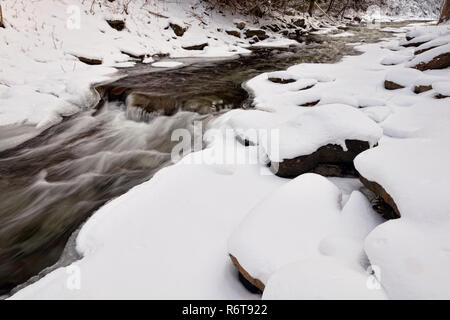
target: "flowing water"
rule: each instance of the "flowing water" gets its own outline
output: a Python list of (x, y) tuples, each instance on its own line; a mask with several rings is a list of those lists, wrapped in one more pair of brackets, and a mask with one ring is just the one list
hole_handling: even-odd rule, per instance
[[(255, 48), (253, 54), (227, 60), (208, 60), (184, 59), (185, 67), (161, 71), (143, 64), (122, 71), (127, 77), (98, 88), (105, 100), (94, 110), (88, 110), (65, 120), (36, 137), (17, 147), (0, 153), (0, 294), (5, 293), (58, 260), (71, 234), (97, 209), (108, 201), (126, 192), (131, 188), (151, 178), (157, 171), (171, 163), (170, 153), (174, 143), (170, 140), (172, 131), (179, 128), (193, 129), (193, 122), (199, 120), (206, 122), (218, 114), (233, 108), (250, 107), (249, 97), (241, 85), (245, 81), (263, 72), (281, 70), (298, 63), (330, 63), (338, 61), (342, 56), (357, 53), (349, 43), (362, 41), (373, 42), (391, 35), (378, 30), (354, 27), (349, 30), (355, 37), (335, 38), (327, 36), (313, 36), (300, 46), (287, 49)], [(0, 137), (8, 139), (8, 131), (0, 127)]]

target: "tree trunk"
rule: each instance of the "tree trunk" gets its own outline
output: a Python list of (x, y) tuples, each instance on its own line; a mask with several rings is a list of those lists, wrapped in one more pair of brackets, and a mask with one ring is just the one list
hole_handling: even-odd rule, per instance
[(329, 13), (331, 10), (335, 1), (336, 0), (331, 0), (331, 1), (328, 8), (326, 12)]
[(2, 10), (1, 3), (0, 6), (0, 27), (4, 28), (5, 27), (3, 21)]
[(311, 17), (313, 16), (313, 14), (315, 6), (315, 0), (310, 0), (309, 3), (309, 7), (308, 12)]
[(439, 22), (440, 23), (442, 23), (448, 21), (450, 18), (450, 0), (445, 0), (445, 2), (443, 6), (441, 16)]

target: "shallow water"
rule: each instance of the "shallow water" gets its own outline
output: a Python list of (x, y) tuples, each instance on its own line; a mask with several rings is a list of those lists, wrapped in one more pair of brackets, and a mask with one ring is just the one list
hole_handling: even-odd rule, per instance
[[(174, 143), (170, 139), (172, 131), (179, 128), (193, 129), (193, 121), (200, 120), (206, 122), (219, 113), (233, 108), (250, 107), (251, 101), (242, 86), (243, 82), (263, 72), (284, 69), (297, 63), (334, 63), (344, 56), (357, 53), (349, 43), (362, 41), (374, 42), (391, 34), (372, 29), (350, 28), (355, 37), (333, 38), (326, 36), (311, 36), (305, 44), (287, 49), (269, 49), (255, 48), (253, 54), (225, 61), (217, 60), (199, 61), (195, 59), (184, 59), (185, 67), (163, 71), (144, 65), (124, 70), (125, 78), (98, 88), (106, 101), (95, 110), (86, 111), (69, 118), (18, 147), (0, 153), (0, 294), (5, 293), (58, 260), (70, 235), (97, 209), (106, 202), (126, 192), (131, 188), (151, 178), (157, 171), (171, 163), (170, 153)], [(11, 132), (11, 128), (0, 128), (0, 137), (5, 140)]]

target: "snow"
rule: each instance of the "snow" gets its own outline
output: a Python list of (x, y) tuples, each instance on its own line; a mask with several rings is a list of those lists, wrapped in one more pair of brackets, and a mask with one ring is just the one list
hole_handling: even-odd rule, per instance
[[(77, 249), (85, 257), (72, 265), (80, 268), (81, 280), (81, 290), (70, 290), (66, 284), (70, 275), (68, 267), (59, 269), (15, 295), (14, 299), (88, 298), (105, 299), (241, 299), (257, 298), (240, 285), (227, 253), (226, 243), (230, 234), (251, 208), (269, 193), (284, 183), (283, 179), (268, 175), (260, 175), (259, 165), (237, 165), (227, 170), (218, 165), (195, 165), (194, 157), (207, 157), (214, 164), (214, 149), (210, 148), (198, 153), (189, 155), (181, 162), (158, 172), (152, 180), (136, 187), (126, 194), (102, 207), (83, 227), (77, 239)], [(228, 205), (216, 207), (227, 198)], [(238, 150), (243, 151), (244, 147), (238, 146)]]
[(418, 79), (422, 77), (423, 75), (421, 71), (415, 69), (411, 69), (409, 68), (407, 69), (401, 69), (401, 71), (397, 70), (393, 70), (387, 73), (385, 78), (386, 80), (405, 87), (409, 87), (414, 85)]
[(381, 62), (381, 64), (386, 65), (395, 65), (403, 63), (408, 61), (413, 57), (410, 55), (392, 54), (383, 58), (383, 59)]
[[(359, 191), (354, 192), (341, 212), (340, 202), (342, 194), (336, 186), (325, 178), (315, 174), (305, 174), (291, 181), (275, 191), (272, 195), (263, 201), (250, 212), (230, 238), (228, 246), (230, 252), (239, 262), (242, 267), (253, 277), (267, 283), (273, 273), (282, 267), (298, 260), (308, 260), (323, 256), (332, 256), (354, 267), (363, 274), (367, 261), (362, 250), (362, 242), (366, 236), (381, 220), (372, 210), (369, 203)], [(334, 241), (337, 237), (342, 241)]]
[(160, 62), (156, 62), (152, 64), (153, 67), (164, 68), (171, 68), (178, 67), (184, 64), (182, 62), (170, 61), (162, 61)]
[(438, 82), (434, 82), (432, 86), (435, 91), (444, 96), (449, 97), (450, 95), (450, 81), (436, 81)]
[(274, 300), (382, 300), (387, 298), (381, 288), (380, 290), (375, 278), (372, 286), (371, 279), (369, 275), (362, 272), (342, 265), (332, 258), (328, 257), (321, 257), (316, 259), (306, 260), (302, 260), (285, 266), (276, 272), (269, 280), (263, 295), (263, 299)]
[(436, 48), (432, 49), (429, 50), (418, 55), (412, 60), (409, 62), (408, 66), (413, 67), (421, 63), (425, 63), (429, 62), (438, 56), (446, 53), (450, 52), (450, 44), (445, 44), (447, 45), (440, 46)]

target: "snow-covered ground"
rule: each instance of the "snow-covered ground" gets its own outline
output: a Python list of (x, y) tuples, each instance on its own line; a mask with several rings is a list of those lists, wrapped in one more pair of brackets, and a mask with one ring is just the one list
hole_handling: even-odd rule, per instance
[[(392, 38), (379, 43), (358, 46), (364, 53), (360, 56), (346, 57), (338, 64), (301, 64), (280, 72), (260, 75), (245, 85), (255, 96), (255, 111), (233, 110), (217, 119), (206, 136), (207, 149), (190, 154), (177, 164), (162, 170), (152, 179), (103, 207), (83, 226), (76, 240), (76, 248), (84, 257), (67, 267), (57, 269), (14, 295), (12, 299), (153, 298), (236, 299), (258, 298), (241, 287), (228, 254), (235, 255), (244, 269), (265, 284), (264, 298), (275, 299), (326, 298), (391, 299), (414, 298), (450, 298), (449, 211), (450, 170), (447, 164), (450, 160), (450, 98), (436, 99), (436, 94), (446, 94), (450, 70), (412, 71), (408, 66), (416, 48), (399, 47), (406, 34), (430, 34), (440, 39), (448, 35), (450, 26), (423, 26), (415, 24), (404, 28)], [(258, 157), (273, 152), (259, 135), (255, 140), (247, 131), (253, 129), (279, 132), (281, 144), (288, 139), (277, 159), (307, 154), (322, 144), (356, 137), (379, 145), (359, 155), (354, 163), (363, 176), (382, 185), (394, 199), (402, 215), (401, 219), (385, 222), (379, 218), (361, 192), (362, 185), (357, 179), (327, 178), (308, 173), (290, 181), (273, 176)], [(324, 119), (328, 125), (320, 138), (309, 136)], [(386, 80), (401, 82), (403, 89), (387, 90), (383, 87)], [(415, 85), (431, 85), (432, 90), (419, 94), (413, 92)], [(236, 141), (244, 137), (258, 145), (245, 147)], [(313, 109), (298, 105), (319, 100)], [(283, 135), (284, 129), (293, 134), (296, 128), (305, 135)], [(290, 83), (274, 83), (270, 78), (294, 81)], [(324, 116), (328, 112), (336, 118), (336, 124)]]

